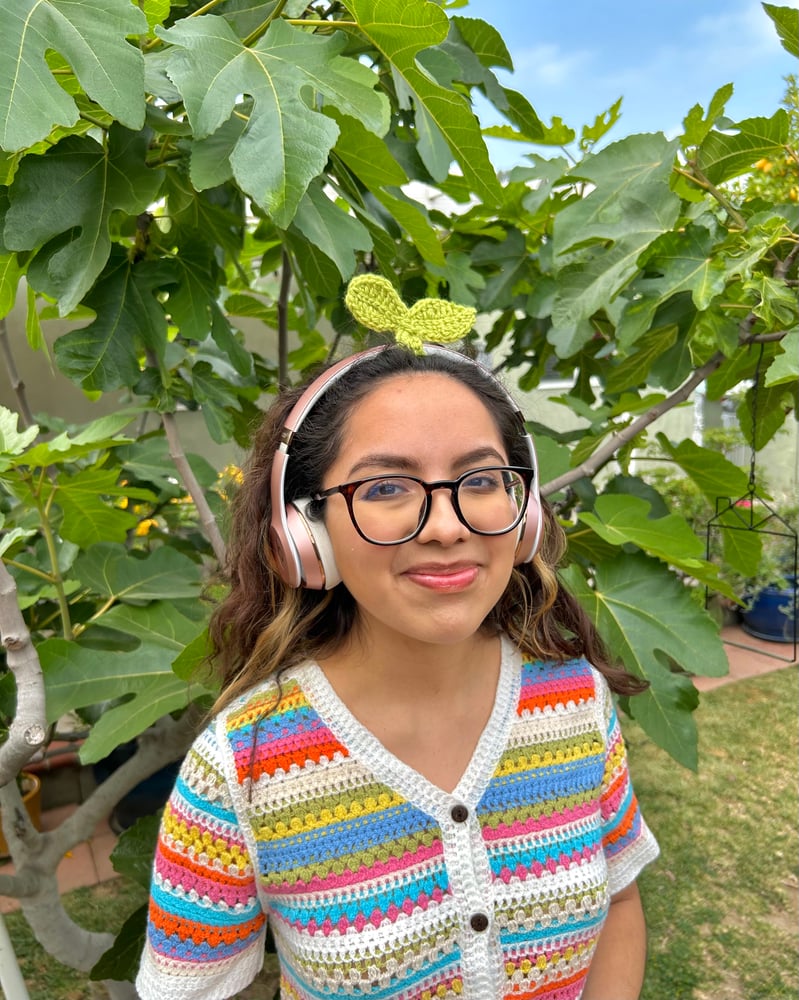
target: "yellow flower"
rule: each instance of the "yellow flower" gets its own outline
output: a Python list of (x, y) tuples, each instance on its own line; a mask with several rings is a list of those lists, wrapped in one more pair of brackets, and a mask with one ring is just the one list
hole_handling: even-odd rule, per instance
[(135, 536), (146, 536), (152, 527), (158, 527), (158, 521), (152, 518), (146, 518), (139, 522), (135, 530)]

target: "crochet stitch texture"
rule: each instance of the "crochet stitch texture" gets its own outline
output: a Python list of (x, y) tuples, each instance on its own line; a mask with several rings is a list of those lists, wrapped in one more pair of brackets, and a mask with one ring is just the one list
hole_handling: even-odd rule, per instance
[(420, 299), (408, 308), (387, 278), (373, 273), (355, 276), (349, 283), (345, 297), (345, 304), (355, 319), (375, 332), (393, 332), (396, 341), (418, 354), (423, 353), (424, 343), (445, 344), (465, 337), (473, 326), (476, 316), (475, 308), (456, 304), (449, 301), (431, 298)]
[(584, 659), (562, 664), (526, 663), (505, 639), (493, 712), (465, 773), (453, 793), (444, 792), (387, 751), (338, 699), (318, 665), (309, 662), (289, 672), (280, 684), (266, 683), (236, 701), (194, 742), (164, 815), (154, 869), (147, 942), (137, 985), (142, 1000), (214, 1000), (234, 995), (252, 980), (262, 965), (267, 915), (280, 955), (282, 1000), (359, 997), (383, 1000), (578, 1000), (612, 894), (627, 886), (659, 850), (642, 817), (632, 789), (615, 709), (604, 679)]

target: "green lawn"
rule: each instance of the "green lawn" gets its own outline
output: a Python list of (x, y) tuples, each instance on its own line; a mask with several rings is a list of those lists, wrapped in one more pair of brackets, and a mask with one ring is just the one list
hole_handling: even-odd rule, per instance
[(643, 810), (661, 845), (661, 858), (639, 878), (649, 927), (650, 958), (643, 1000), (791, 1000), (799, 997), (797, 901), (799, 897), (797, 815), (797, 671), (792, 667), (762, 677), (726, 686), (704, 695), (696, 717), (700, 736), (700, 767), (696, 774), (677, 767), (632, 724), (625, 724), (635, 785)]
[[(641, 875), (640, 883), (649, 927), (651, 951), (643, 1000), (795, 1000), (799, 996), (797, 900), (799, 894), (797, 816), (797, 671), (789, 667), (758, 679), (735, 683), (704, 695), (697, 717), (700, 734), (700, 768), (697, 775), (682, 769), (650, 741), (633, 722), (624, 723), (636, 789), (649, 823), (661, 843), (661, 858)], [(103, 995), (82, 976), (58, 965), (44, 954), (17, 913), (6, 919), (33, 1000), (92, 1000)], [(143, 891), (121, 880), (67, 894), (64, 904), (80, 922), (95, 929), (114, 929), (142, 901)]]

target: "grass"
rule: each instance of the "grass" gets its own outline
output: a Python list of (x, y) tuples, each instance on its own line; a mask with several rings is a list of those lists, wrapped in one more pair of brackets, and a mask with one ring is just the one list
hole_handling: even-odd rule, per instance
[[(797, 815), (797, 671), (791, 668), (723, 687), (704, 695), (697, 716), (700, 739), (700, 768), (696, 775), (679, 767), (632, 722), (624, 724), (636, 789), (647, 819), (661, 845), (661, 858), (642, 873), (639, 881), (647, 915), (650, 957), (642, 1000), (794, 1000), (799, 995), (797, 909), (799, 897)], [(18, 913), (5, 918), (33, 1000), (94, 1000), (105, 994), (82, 975), (59, 965), (42, 951)], [(114, 931), (143, 899), (142, 889), (120, 879), (89, 889), (78, 890), (64, 896), (65, 907), (83, 926)]]
[[(48, 955), (34, 938), (22, 914), (17, 911), (4, 917), (29, 993), (30, 1000), (107, 1000), (107, 991), (98, 983), (89, 983), (87, 975), (64, 966)], [(64, 895), (62, 901), (67, 912), (82, 926), (93, 931), (117, 932), (129, 914), (147, 900), (147, 895), (144, 889), (125, 878), (118, 878), (95, 886), (78, 889)]]
[(797, 672), (790, 668), (705, 693), (697, 713), (700, 744), (700, 767), (696, 775), (677, 766), (633, 724), (624, 725), (634, 782), (645, 815), (661, 845), (661, 858), (639, 878), (649, 929), (649, 964), (642, 1000), (794, 1000), (799, 995), (797, 902), (799, 898), (797, 816)]

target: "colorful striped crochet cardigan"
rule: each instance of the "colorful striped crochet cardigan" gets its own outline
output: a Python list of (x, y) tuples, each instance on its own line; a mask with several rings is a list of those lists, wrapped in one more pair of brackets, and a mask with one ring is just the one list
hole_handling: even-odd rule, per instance
[(628, 885), (659, 851), (633, 796), (614, 705), (603, 677), (584, 661), (526, 664), (505, 639), (495, 706), (466, 772), (453, 793), (446, 793), (389, 753), (344, 707), (315, 663), (307, 663), (286, 674), (279, 688), (267, 682), (229, 706), (193, 744), (164, 813), (154, 867), (147, 942), (136, 986), (143, 1000), (230, 998), (250, 983), (262, 967), (267, 917), (281, 958), (281, 1000), (362, 997), (374, 1000), (576, 1000), (580, 995), (611, 895)]

